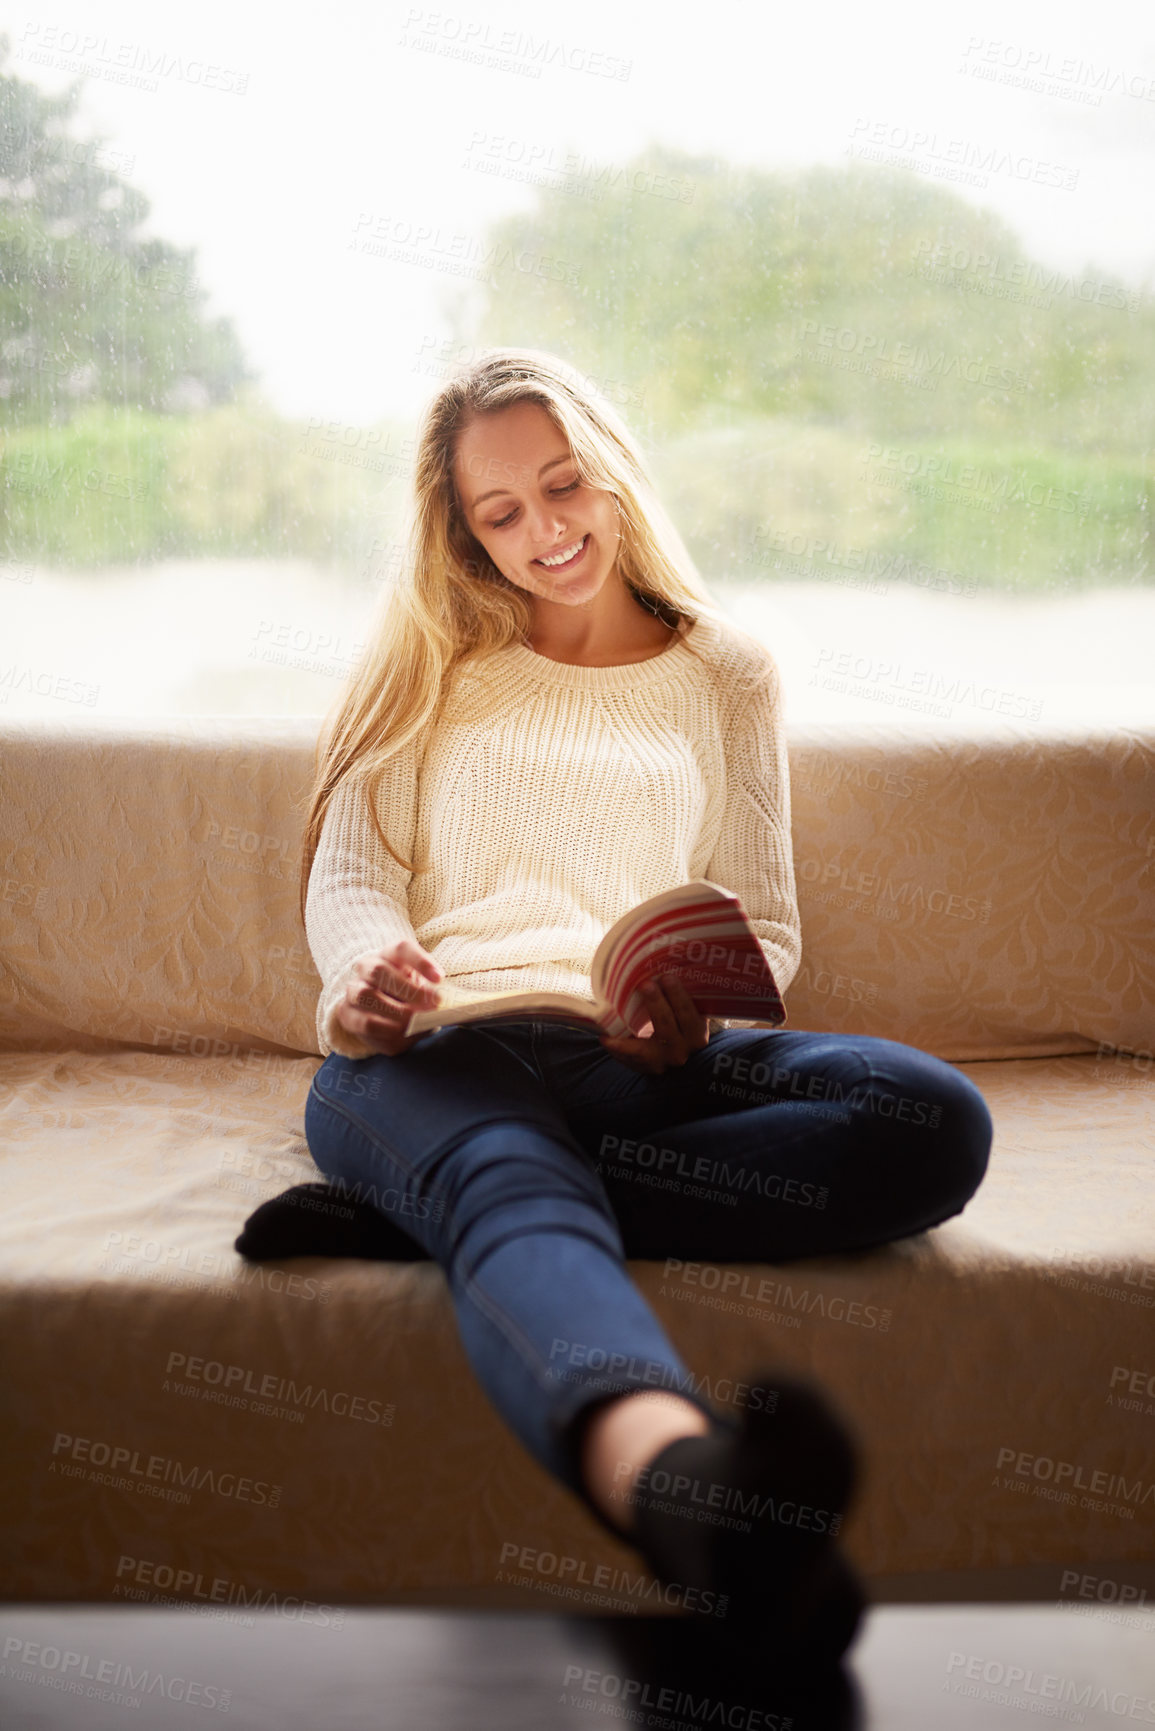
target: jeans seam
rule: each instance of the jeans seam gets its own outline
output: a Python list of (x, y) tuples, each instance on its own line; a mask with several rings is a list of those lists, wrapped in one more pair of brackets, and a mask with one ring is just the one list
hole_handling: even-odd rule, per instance
[[(316, 1093), (319, 1101), (364, 1134), (371, 1145), (395, 1161), (411, 1182), (420, 1176), (419, 1169), (414, 1167), (381, 1136), (341, 1102), (331, 1100), (318, 1089)], [(476, 1285), (474, 1271), (462, 1269), (462, 1278), (474, 1301), (500, 1327), (488, 1301), (480, 1302), (481, 1288)], [(511, 1121), (506, 1114), (498, 1118), (476, 1120), (470, 1125), (471, 1130), (493, 1122), (503, 1124)], [(454, 1219), (447, 1213), (443, 1218), (448, 1234), (453, 1235), (456, 1230)], [(533, 1127), (555, 1135), (555, 1127), (525, 1119)], [(497, 1312), (513, 1330), (515, 1323), (501, 1307), (496, 1307)], [(611, 1204), (603, 1192), (603, 1199), (609, 1212), (611, 1224), (615, 1224)], [(550, 1385), (534, 1371), (540, 1386), (547, 1391)], [(439, 1152), (440, 1145), (429, 1151), (433, 1157)], [(536, 1359), (531, 1342), (527, 1341), (527, 1346)], [(607, 1249), (599, 1241), (591, 1238), (600, 1248)], [(596, 1199), (589, 1204), (596, 1207)]]
[[(505, 1337), (510, 1346), (514, 1349), (544, 1395), (550, 1395), (553, 1387), (548, 1378), (548, 1364), (540, 1358), (532, 1341), (522, 1333), (516, 1322), (501, 1305), (490, 1299), (476, 1280), (473, 1272), (462, 1271), (462, 1279), (471, 1301)], [(365, 1135), (372, 1145), (394, 1159), (411, 1180), (418, 1172), (381, 1137), (341, 1102), (331, 1100), (318, 1088), (317, 1099)], [(453, 1232), (453, 1221), (446, 1221), (447, 1228)], [(504, 1117), (495, 1121), (507, 1122)]]
[[(416, 1176), (419, 1171), (372, 1125), (362, 1118), (342, 1101), (332, 1099), (318, 1089), (311, 1089), (319, 1101), (364, 1133), (373, 1145), (398, 1163), (410, 1178)], [(512, 1119), (507, 1112), (492, 1116), (488, 1115), (470, 1119), (469, 1131), (491, 1124), (523, 1123), (549, 1134), (556, 1134), (556, 1126), (535, 1118)], [(427, 1150), (428, 1157), (434, 1157), (455, 1139), (451, 1136)]]
[(310, 1091), (315, 1093), (318, 1101), (365, 1135), (372, 1146), (378, 1151), (395, 1160), (410, 1179), (416, 1175), (416, 1169), (409, 1165), (404, 1156), (373, 1127), (350, 1110), (344, 1103), (330, 1098), (314, 1085)]
[(501, 1048), (507, 1055), (512, 1057), (540, 1081), (544, 1080), (539, 1066), (534, 1040), (534, 1032), (536, 1024), (529, 1023), (529, 1059), (501, 1038), (500, 1024), (490, 1029), (483, 1023), (474, 1024), (473, 1031), (491, 1040)]
[(549, 1368), (540, 1358), (531, 1340), (522, 1334), (518, 1326), (501, 1305), (490, 1299), (475, 1281), (472, 1274), (464, 1275), (464, 1283), (472, 1302), (504, 1336), (511, 1347), (518, 1351), (517, 1342), (522, 1342), (519, 1355), (543, 1394), (549, 1395), (551, 1386), (543, 1372)]

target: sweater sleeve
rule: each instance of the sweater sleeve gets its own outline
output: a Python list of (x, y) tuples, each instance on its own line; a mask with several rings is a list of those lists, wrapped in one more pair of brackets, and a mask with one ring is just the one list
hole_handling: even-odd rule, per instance
[[(323, 1057), (333, 1051), (350, 1058), (368, 1057), (374, 1051), (340, 1025), (333, 1014), (353, 975), (353, 964), (361, 957), (405, 936), (416, 940), (408, 909), (408, 885), (411, 877), (382, 846), (367, 809), (364, 785), (345, 777), (329, 802), (308, 882), (305, 916), (307, 942), (323, 984), (315, 1016), (318, 1045)], [(422, 733), (388, 761), (376, 782), (376, 810), (385, 833), (398, 852), (412, 859), (417, 807), (417, 783)]]
[[(801, 930), (793, 861), (789, 777), (779, 671), (771, 657), (766, 678), (757, 682), (731, 718), (724, 744), (727, 788), (723, 827), (705, 876), (739, 896), (784, 999), (801, 961)], [(754, 1026), (752, 1022), (729, 1019), (718, 1026)]]

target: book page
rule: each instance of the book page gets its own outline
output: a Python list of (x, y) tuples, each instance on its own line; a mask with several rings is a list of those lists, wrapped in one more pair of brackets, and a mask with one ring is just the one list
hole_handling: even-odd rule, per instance
[(472, 990), (459, 987), (444, 979), (434, 986), (438, 994), (437, 1008), (450, 1007), (484, 1001), (491, 998), (508, 994)]
[(414, 1033), (442, 1026), (452, 1026), (476, 1022), (522, 1021), (529, 1020), (557, 1021), (583, 1027), (600, 1026), (602, 1018), (593, 1002), (572, 994), (531, 991), (504, 993), (478, 993), (461, 990), (459, 1003), (415, 1012), (410, 1018), (406, 1028)]

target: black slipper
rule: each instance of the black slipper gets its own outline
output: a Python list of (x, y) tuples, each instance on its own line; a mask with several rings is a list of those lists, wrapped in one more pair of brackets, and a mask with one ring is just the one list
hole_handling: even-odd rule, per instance
[(249, 1261), (283, 1260), (301, 1256), (321, 1256), (402, 1261), (431, 1260), (427, 1251), (406, 1233), (388, 1214), (366, 1201), (343, 1196), (338, 1187), (326, 1182), (302, 1183), (263, 1203), (250, 1215), (235, 1242), (235, 1250)]

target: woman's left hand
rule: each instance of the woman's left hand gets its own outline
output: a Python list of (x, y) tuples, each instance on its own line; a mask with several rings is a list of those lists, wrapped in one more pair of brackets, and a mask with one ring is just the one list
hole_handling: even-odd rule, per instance
[(616, 1036), (600, 1035), (603, 1046), (628, 1067), (649, 1074), (662, 1074), (667, 1068), (684, 1064), (691, 1052), (705, 1048), (709, 1038), (708, 1020), (697, 1009), (683, 982), (675, 975), (665, 975), (651, 981), (643, 990), (643, 998), (650, 1015), (650, 1034)]

